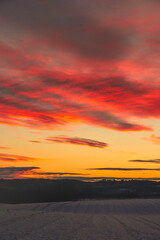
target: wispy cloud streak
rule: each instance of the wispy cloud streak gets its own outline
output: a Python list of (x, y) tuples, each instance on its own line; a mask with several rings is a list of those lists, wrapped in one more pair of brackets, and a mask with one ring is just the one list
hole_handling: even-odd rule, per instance
[(49, 137), (45, 140), (55, 143), (66, 143), (85, 146), (100, 148), (104, 148), (108, 146), (108, 144), (103, 142), (98, 141), (84, 138), (74, 137), (69, 137), (65, 136), (61, 135), (63, 136), (57, 136)]
[(42, 143), (39, 141), (35, 140), (31, 140), (28, 142), (35, 143)]
[(0, 149), (5, 150), (12, 149), (10, 147), (0, 146)]
[(136, 162), (143, 163), (153, 163), (160, 164), (160, 159), (156, 159), (146, 160), (141, 160), (135, 159), (137, 160), (127, 160), (130, 162), (134, 162), (138, 163)]
[(131, 171), (160, 171), (160, 168), (88, 168), (85, 170), (96, 170), (100, 171), (98, 170), (103, 171), (128, 171), (126, 172)]
[(24, 161), (28, 161), (37, 160), (39, 159), (31, 157), (18, 155), (6, 154), (0, 153), (0, 161), (7, 161), (11, 162)]
[(90, 175), (88, 174), (77, 173), (69, 172), (38, 172), (32, 171), (32, 177), (34, 175), (47, 177), (50, 176), (54, 176), (52, 177), (57, 176), (69, 176), (67, 175), (72, 176), (77, 176)]
[(145, 137), (142, 139), (147, 140), (155, 144), (156, 144), (160, 145), (160, 137), (153, 134), (152, 135), (148, 137)]

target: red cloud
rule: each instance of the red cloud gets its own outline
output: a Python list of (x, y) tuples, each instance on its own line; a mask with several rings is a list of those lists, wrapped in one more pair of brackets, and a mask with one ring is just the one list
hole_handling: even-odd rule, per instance
[[(0, 121), (1, 123), (27, 126), (35, 128), (48, 128), (66, 125), (70, 123), (83, 122), (94, 124), (104, 127), (119, 130), (133, 131), (150, 130), (150, 128), (133, 122), (129, 122), (124, 119), (124, 114), (128, 116), (142, 115), (141, 111), (143, 106), (143, 113), (145, 116), (145, 102), (142, 104), (140, 100), (139, 104), (140, 110), (136, 113), (137, 110), (135, 106), (138, 104), (135, 100), (137, 101), (137, 94), (144, 95), (148, 95), (149, 90), (151, 92), (153, 88), (148, 88), (143, 84), (131, 83), (128, 81), (120, 78), (104, 79), (96, 79), (92, 85), (93, 77), (80, 80), (79, 77), (67, 80), (67, 76), (49, 72), (40, 73), (38, 72), (36, 76), (41, 80), (31, 81), (30, 85), (25, 81), (21, 82), (18, 80), (9, 80), (5, 81), (1, 80), (1, 95), (0, 99), (1, 101), (0, 108), (1, 114)], [(43, 89), (43, 95), (39, 95)], [(76, 98), (78, 91), (79, 95), (77, 99)], [(124, 93), (128, 93), (124, 97)]]
[[(141, 123), (141, 119), (151, 118), (160, 118), (160, 110), (159, 106), (160, 96), (159, 69), (157, 64), (159, 60), (159, 22), (159, 5), (158, 1), (145, 0), (139, 1), (117, 1), (115, 7), (108, 1), (101, 1), (93, 0), (77, 2), (71, 1), (37, 1), (12, 0), (0, 2), (0, 21), (4, 23), (1, 32), (0, 50), (1, 54), (0, 59), (0, 82), (1, 86), (0, 93), (0, 124), (16, 125), (42, 129), (58, 128), (69, 124), (84, 123), (121, 131), (133, 131), (152, 130), (150, 126), (145, 126)], [(28, 11), (31, 16), (28, 18)]]
[(30, 157), (18, 155), (6, 154), (0, 153), (0, 161), (7, 161), (11, 162), (22, 161), (29, 161), (36, 160), (38, 159)]

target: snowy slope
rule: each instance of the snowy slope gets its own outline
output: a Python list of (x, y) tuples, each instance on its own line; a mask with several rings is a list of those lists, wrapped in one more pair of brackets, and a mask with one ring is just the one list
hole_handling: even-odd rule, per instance
[(3, 240), (103, 240), (101, 239), (110, 240), (160, 240), (160, 199), (148, 199), (144, 200), (140, 199), (133, 199), (131, 200), (97, 200), (91, 201), (91, 200), (72, 202), (52, 203), (30, 204), (13, 205), (5, 204), (0, 204), (0, 239)]

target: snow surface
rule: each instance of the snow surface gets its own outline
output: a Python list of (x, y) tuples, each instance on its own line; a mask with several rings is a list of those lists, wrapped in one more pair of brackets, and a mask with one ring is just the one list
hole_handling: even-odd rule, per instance
[(160, 199), (134, 199), (130, 200), (91, 200), (72, 202), (50, 203), (26, 204), (13, 205), (7, 204), (0, 204), (0, 240), (103, 240), (160, 240)]

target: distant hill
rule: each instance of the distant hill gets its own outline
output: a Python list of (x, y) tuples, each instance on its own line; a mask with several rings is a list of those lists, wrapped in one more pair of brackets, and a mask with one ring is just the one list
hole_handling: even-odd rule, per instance
[(64, 180), (33, 179), (26, 179), (6, 180), (0, 179), (0, 203), (28, 203), (60, 201), (68, 201), (84, 199), (109, 199), (114, 198), (118, 199), (129, 198), (160, 198), (160, 182), (148, 181), (138, 181), (134, 180), (128, 181), (114, 181), (106, 180), (95, 182), (86, 182), (75, 180), (64, 179)]

